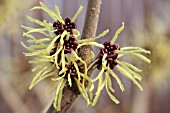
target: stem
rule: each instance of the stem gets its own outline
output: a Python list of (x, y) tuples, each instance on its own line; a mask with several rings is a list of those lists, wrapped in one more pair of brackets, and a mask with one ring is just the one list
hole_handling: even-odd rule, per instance
[[(88, 39), (92, 37), (95, 37), (97, 28), (98, 21), (100, 10), (101, 0), (89, 0), (87, 9), (86, 14), (85, 22), (83, 30), (82, 37), (80, 38), (84, 39)], [(92, 47), (90, 46), (82, 46), (79, 52), (80, 57), (84, 60), (88, 58), (91, 54)]]
[(71, 89), (69, 85), (65, 86), (64, 90), (63, 91), (63, 95), (61, 105), (61, 111), (57, 111), (53, 106), (53, 101), (50, 107), (46, 113), (66, 113), (67, 111), (73, 103), (79, 94), (80, 94), (76, 85), (76, 83), (73, 83), (72, 88), (71, 86)]
[[(88, 6), (87, 8), (85, 21), (82, 35), (81, 39), (88, 39), (92, 37), (95, 37), (97, 28), (98, 21), (100, 10), (101, 0), (89, 0), (88, 2)], [(53, 106), (53, 104), (52, 103), (50, 107), (47, 112), (48, 113), (66, 113), (70, 107), (76, 99), (80, 93), (79, 94), (78, 89), (75, 83), (72, 84), (74, 85), (70, 88), (71, 87), (67, 86), (64, 88), (62, 100), (61, 105), (61, 111), (57, 112)], [(82, 46), (79, 50), (79, 56), (84, 60), (91, 56), (92, 47), (90, 46)], [(90, 73), (88, 73), (88, 76), (90, 76)], [(90, 62), (88, 61), (87, 63), (89, 64)]]

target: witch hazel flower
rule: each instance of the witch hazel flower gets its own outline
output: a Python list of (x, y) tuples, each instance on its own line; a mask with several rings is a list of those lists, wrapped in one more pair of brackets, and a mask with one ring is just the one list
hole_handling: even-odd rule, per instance
[[(142, 77), (137, 73), (143, 71), (141, 70), (129, 63), (122, 61), (119, 60), (119, 58), (124, 56), (127, 55), (132, 55), (136, 56), (140, 59), (148, 63), (150, 63), (150, 60), (148, 59), (140, 53), (149, 54), (150, 54), (150, 51), (145, 50), (139, 47), (126, 47), (120, 48), (118, 44), (115, 44), (115, 42), (117, 38), (120, 33), (124, 28), (124, 23), (122, 23), (122, 25), (117, 31), (115, 35), (112, 39), (111, 41), (107, 41), (103, 43), (103, 47), (100, 48), (100, 51), (98, 56), (88, 68), (88, 70), (96, 66), (96, 67), (99, 71), (98, 76), (91, 81), (96, 82), (98, 82), (97, 90), (93, 99), (91, 96), (92, 102), (92, 106), (96, 105), (97, 102), (101, 92), (103, 88), (105, 88), (111, 100), (118, 104), (119, 102), (113, 94), (111, 94), (115, 92), (116, 91), (112, 88), (112, 84), (111, 77), (115, 78), (120, 87), (120, 88), (123, 92), (125, 90), (124, 86), (121, 81), (119, 77), (113, 70), (114, 68), (124, 76), (129, 79), (141, 90), (143, 90), (141, 85), (140, 85), (138, 81), (141, 81)], [(91, 94), (93, 89), (88, 92)]]
[(64, 50), (65, 54), (70, 53), (71, 53), (72, 49), (73, 50), (75, 51), (77, 48), (78, 44), (75, 37), (71, 36), (70, 36), (68, 40), (65, 39), (64, 41), (64, 45), (65, 51)]
[[(86, 86), (87, 83), (91, 83), (92, 81), (87, 75), (88, 70), (86, 62), (91, 60), (94, 56), (93, 51), (92, 53), (92, 57), (90, 57), (84, 61), (81, 57), (78, 56), (78, 51), (81, 46), (86, 45), (95, 45), (101, 47), (102, 47), (102, 43), (101, 45), (93, 41), (106, 35), (109, 31), (107, 30), (97, 36), (98, 37), (88, 39), (80, 40), (78, 39), (79, 33), (77, 29), (76, 31), (76, 25), (74, 22), (78, 15), (81, 11), (82, 9), (82, 5), (72, 19), (66, 18), (64, 21), (60, 15), (58, 7), (56, 5), (55, 8), (56, 12), (54, 12), (46, 7), (42, 2), (40, 2), (40, 6), (33, 7), (32, 10), (36, 10), (39, 9), (43, 10), (55, 21), (53, 24), (44, 20), (42, 22), (34, 18), (27, 16), (28, 20), (41, 26), (40, 28), (34, 28), (21, 25), (27, 31), (23, 33), (23, 37), (24, 36), (28, 38), (27, 42), (29, 43), (29, 46), (25, 45), (22, 41), (21, 43), (26, 49), (30, 51), (31, 52), (25, 53), (23, 54), (26, 56), (31, 56), (35, 59), (29, 61), (29, 63), (33, 64), (35, 66), (32, 70), (33, 72), (37, 72), (31, 83), (29, 87), (30, 90), (38, 83), (43, 80), (47, 78), (51, 78), (54, 83), (55, 81), (55, 88), (52, 88), (52, 92), (56, 87), (56, 93), (55, 97), (54, 106), (59, 112), (61, 110), (60, 106), (62, 97), (62, 93), (64, 86), (68, 85), (71, 89), (73, 83), (77, 83), (76, 84), (79, 91), (87, 102), (87, 106), (91, 104)], [(33, 33), (37, 33), (42, 35), (45, 37), (38, 39), (33, 35), (33, 34)]]
[[(47, 78), (51, 78), (54, 83), (55, 81), (55, 88), (52, 89), (52, 91), (56, 89), (56, 94), (54, 103), (54, 107), (59, 111), (61, 110), (60, 106), (62, 97), (62, 93), (63, 89), (66, 85), (69, 85), (70, 89), (72, 87), (72, 83), (75, 82), (78, 86), (79, 91), (83, 96), (87, 102), (88, 106), (90, 103), (86, 89), (85, 84), (86, 81), (90, 82), (91, 80), (87, 75), (87, 67), (86, 62), (81, 59), (78, 55), (77, 52), (78, 44), (82, 44), (83, 43), (78, 41), (79, 32), (76, 28), (76, 24), (74, 22), (78, 15), (81, 11), (83, 7), (81, 6), (77, 12), (73, 17), (72, 19), (67, 18), (63, 21), (61, 15), (60, 17), (59, 9), (56, 5), (55, 8), (56, 13), (46, 7), (42, 2), (40, 2), (40, 6), (33, 7), (32, 10), (35, 10), (39, 9), (43, 10), (55, 21), (53, 24), (45, 20), (41, 21), (36, 19), (29, 16), (27, 16), (27, 19), (31, 22), (38, 24), (41, 28), (35, 28), (24, 26), (22, 25), (26, 32), (23, 33), (23, 36), (27, 37), (28, 47), (25, 43), (21, 42), (22, 45), (29, 51), (28, 53), (24, 53), (25, 56), (31, 56), (34, 58), (28, 62), (32, 64), (35, 66), (32, 70), (32, 72), (36, 72), (36, 74), (31, 83), (29, 87), (30, 90), (38, 83), (43, 80)], [(42, 38), (36, 39), (38, 38), (33, 35), (33, 33), (41, 34)], [(58, 23), (54, 23), (56, 22), (56, 19)], [(58, 34), (55, 33), (58, 32)], [(90, 60), (92, 59), (87, 59)]]
[[(112, 85), (111, 77), (115, 78), (119, 85), (121, 90), (123, 91), (124, 87), (121, 81), (118, 76), (113, 70), (114, 68), (118, 70), (121, 74), (128, 78), (142, 90), (142, 88), (138, 81), (139, 81), (143, 78), (137, 73), (142, 71), (141, 70), (129, 63), (121, 61), (118, 59), (126, 55), (134, 55), (148, 63), (150, 63), (149, 59), (142, 55), (144, 53), (149, 55), (150, 52), (139, 47), (124, 47), (120, 48), (118, 44), (115, 44), (116, 39), (124, 27), (124, 23), (122, 23), (122, 27), (119, 28), (114, 36), (111, 41), (107, 41), (102, 44), (95, 42), (96, 39), (103, 37), (110, 31), (106, 30), (94, 38), (84, 39), (82, 40), (78, 39), (80, 32), (76, 29), (77, 27), (75, 20), (83, 9), (82, 5), (72, 19), (68, 18), (63, 20), (60, 14), (59, 8), (55, 5), (55, 12), (46, 7), (41, 1), (39, 6), (37, 6), (31, 9), (34, 10), (40, 9), (44, 11), (53, 19), (52, 23), (45, 21), (47, 20), (40, 21), (27, 15), (27, 19), (31, 22), (38, 24), (41, 28), (34, 28), (21, 25), (27, 31), (22, 34), (29, 39), (27, 39), (28, 46), (22, 42), (21, 43), (30, 53), (24, 53), (25, 56), (32, 56), (33, 60), (28, 61), (35, 66), (32, 70), (32, 72), (37, 72), (30, 85), (28, 89), (32, 89), (37, 83), (49, 77), (55, 84), (51, 91), (53, 91), (56, 89), (55, 99), (53, 104), (57, 111), (61, 110), (60, 106), (62, 98), (62, 93), (65, 86), (72, 88), (75, 83), (79, 91), (83, 97), (86, 101), (88, 106), (89, 105), (95, 106), (100, 95), (101, 90), (105, 87), (107, 92), (110, 97), (114, 102), (119, 103), (112, 93), (114, 92)], [(89, 45), (99, 47), (99, 54), (93, 62), (88, 66), (85, 62), (91, 61), (95, 56), (91, 50), (92, 56), (84, 60), (78, 55), (78, 50), (85, 45)], [(96, 78), (92, 79), (88, 77), (88, 72), (96, 68), (99, 70), (98, 76)], [(94, 85), (95, 82), (98, 82), (97, 92), (96, 90), (95, 96), (93, 95)], [(41, 34), (42, 38), (37, 39), (33, 34), (34, 33)]]
[(74, 22), (77, 17), (82, 11), (83, 7), (81, 5), (77, 12), (73, 17), (72, 19), (68, 18), (67, 17), (64, 21), (60, 15), (60, 13), (58, 7), (55, 8), (57, 13), (58, 17), (54, 22), (53, 24), (54, 32), (56, 35), (62, 34), (65, 30), (66, 31), (75, 37), (78, 37), (80, 34), (78, 30), (76, 29), (77, 27), (76, 23)]
[(58, 20), (53, 23), (54, 31), (55, 29), (54, 33), (57, 35), (62, 34), (64, 30), (65, 30), (71, 34), (73, 34), (73, 32), (76, 28), (77, 27), (75, 22), (71, 22), (73, 21), (69, 18), (66, 18), (64, 22), (65, 23), (62, 23)]
[[(78, 62), (80, 61), (72, 61), (68, 63), (67, 62), (64, 70), (65, 71), (60, 71), (59, 73), (59, 77), (52, 78), (53, 81), (64, 80), (66, 80), (70, 87), (71, 88), (73, 82), (77, 82), (75, 83), (79, 85), (79, 86), (83, 86), (84, 85), (80, 82), (82, 79), (83, 76), (84, 78), (84, 66), (79, 64)], [(84, 95), (83, 96), (87, 101), (89, 105), (90, 100), (89, 102), (89, 99), (86, 97), (88, 97), (87, 95), (87, 91), (86, 93), (85, 88), (81, 87), (80, 87), (80, 89)], [(57, 99), (55, 99), (54, 103), (56, 103), (53, 105), (57, 105)], [(87, 77), (86, 79), (90, 81), (91, 81), (91, 79)], [(62, 66), (61, 69), (59, 70), (62, 70)], [(58, 97), (57, 94), (56, 97)]]
[[(89, 99), (87, 89), (86, 91), (85, 85), (83, 81), (85, 80), (89, 82), (91, 82), (91, 79), (87, 76), (85, 75), (85, 71), (84, 66), (86, 65), (83, 65), (80, 61), (75, 59), (76, 60), (70, 60), (70, 61), (66, 63), (66, 65), (63, 72), (62, 69), (63, 71), (62, 67), (60, 68), (59, 77), (56, 77), (52, 78), (52, 82), (53, 81), (65, 80), (66, 81), (65, 84), (68, 83), (70, 87), (71, 88), (72, 88), (72, 84), (75, 83), (76, 83), (78, 90), (82, 95), (85, 100), (87, 101), (87, 105), (90, 105), (91, 103)], [(59, 109), (61, 108), (57, 108), (56, 105), (59, 105), (58, 98), (57, 100), (58, 96), (59, 93), (56, 93), (55, 99), (54, 102), (54, 108), (55, 106), (58, 110)]]
[(102, 59), (105, 53), (106, 55), (107, 53), (106, 61), (107, 59), (107, 65), (106, 63), (107, 67), (109, 65), (112, 70), (116, 64), (117, 65), (118, 64), (114, 61), (117, 59), (118, 55), (119, 54), (115, 52), (115, 50), (119, 50), (120, 49), (119, 45), (115, 44), (111, 44), (111, 42), (109, 41), (105, 42), (104, 42), (103, 46), (104, 44), (104, 48), (101, 48), (100, 51), (98, 63), (97, 68), (100, 69), (101, 69), (101, 66), (103, 66), (99, 64), (102, 64)]
[(61, 22), (57, 20), (57, 21), (53, 23), (53, 27), (56, 31), (53, 32), (57, 35), (62, 34), (64, 30), (63, 26)]

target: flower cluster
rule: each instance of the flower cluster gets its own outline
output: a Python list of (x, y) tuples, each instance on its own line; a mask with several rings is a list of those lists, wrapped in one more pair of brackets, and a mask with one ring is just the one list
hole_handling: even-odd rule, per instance
[(151, 61), (141, 54), (140, 53), (150, 54), (150, 51), (145, 50), (139, 47), (126, 47), (120, 48), (118, 44), (114, 44), (117, 38), (120, 33), (124, 28), (124, 23), (122, 23), (122, 25), (117, 31), (115, 35), (112, 39), (111, 41), (107, 41), (103, 43), (103, 47), (100, 48), (99, 57), (97, 57), (89, 67), (89, 69), (96, 65), (96, 66), (99, 70), (97, 77), (92, 80), (93, 83), (97, 81), (98, 83), (98, 87), (93, 100), (92, 105), (93, 106), (95, 105), (100, 95), (101, 90), (105, 87), (108, 94), (112, 101), (113, 100), (117, 105), (119, 102), (114, 96), (112, 93), (116, 92), (115, 91), (112, 87), (112, 84), (111, 77), (115, 78), (120, 87), (120, 88), (123, 92), (125, 88), (117, 74), (113, 71), (113, 67), (114, 68), (124, 76), (129, 79), (141, 90), (143, 90), (141, 85), (140, 85), (138, 81), (141, 81), (142, 77), (137, 73), (143, 71), (141, 70), (129, 63), (125, 62), (119, 60), (119, 58), (125, 55), (134, 55), (141, 59), (142, 60), (148, 63)]
[(58, 20), (53, 23), (54, 30), (55, 28), (57, 31), (53, 32), (57, 35), (62, 34), (64, 30), (65, 30), (71, 34), (73, 34), (73, 29), (76, 29), (76, 24), (73, 22), (72, 22), (70, 18), (66, 18), (64, 22), (64, 24), (59, 21)]
[(104, 48), (101, 48), (100, 51), (98, 64), (97, 68), (100, 69), (101, 69), (102, 63), (102, 59), (105, 53), (106, 55), (107, 53), (106, 61), (107, 59), (107, 65), (106, 63), (107, 67), (109, 65), (112, 70), (116, 64), (117, 65), (118, 64), (114, 61), (117, 59), (118, 55), (119, 54), (115, 52), (115, 50), (119, 50), (119, 48), (120, 50), (119, 45), (115, 44), (111, 44), (111, 42), (109, 41), (105, 42), (104, 42), (103, 46), (104, 44)]
[[(110, 30), (106, 30), (100, 34), (96, 37), (82, 40), (78, 39), (80, 34), (74, 21), (82, 10), (83, 9), (82, 5), (72, 19), (68, 18), (63, 20), (60, 14), (59, 9), (56, 5), (55, 8), (56, 13), (46, 7), (41, 1), (39, 6), (37, 6), (31, 9), (33, 10), (40, 9), (45, 11), (54, 21), (53, 23), (47, 22), (46, 20), (40, 21), (34, 18), (27, 16), (28, 20), (41, 26), (41, 28), (34, 28), (25, 26), (21, 26), (28, 32), (24, 32), (23, 35), (28, 38), (27, 42), (30, 43), (30, 46), (26, 46), (22, 41), (21, 43), (26, 49), (30, 51), (29, 53), (23, 53), (27, 56), (34, 56), (34, 60), (28, 62), (37, 66), (31, 70), (34, 72), (37, 72), (30, 85), (29, 89), (31, 89), (39, 82), (43, 80), (48, 77), (50, 77), (52, 81), (56, 83), (56, 93), (54, 101), (54, 106), (59, 112), (60, 110), (63, 89), (67, 84), (70, 88), (74, 82), (76, 84), (79, 91), (87, 102), (87, 105), (91, 105), (93, 106), (96, 104), (102, 90), (105, 86), (107, 92), (110, 97), (114, 102), (119, 103), (119, 102), (113, 95), (114, 89), (112, 88), (112, 84), (111, 77), (115, 78), (121, 89), (123, 92), (124, 87), (121, 81), (118, 76), (114, 73), (113, 68), (117, 69), (121, 74), (128, 78), (142, 90), (142, 88), (137, 80), (141, 80), (141, 76), (137, 73), (141, 71), (141, 70), (129, 63), (117, 60), (121, 57), (125, 55), (134, 55), (148, 63), (151, 61), (141, 54), (140, 53), (147, 54), (151, 52), (138, 47), (126, 47), (120, 48), (118, 44), (114, 44), (118, 36), (124, 27), (124, 22), (122, 25), (117, 31), (115, 35), (111, 41), (107, 41), (102, 44), (93, 41), (99, 38), (104, 37)], [(78, 56), (78, 49), (85, 45), (90, 45), (95, 46), (99, 48), (99, 54), (89, 66), (85, 63), (92, 60), (95, 56), (92, 51), (92, 56), (85, 60)], [(88, 72), (96, 67), (99, 71), (99, 72), (96, 78), (92, 79), (88, 76)], [(48, 38), (37, 39), (32, 33), (39, 33)], [(98, 81), (97, 92), (93, 96), (94, 83)], [(88, 85), (85, 84), (88, 83)]]

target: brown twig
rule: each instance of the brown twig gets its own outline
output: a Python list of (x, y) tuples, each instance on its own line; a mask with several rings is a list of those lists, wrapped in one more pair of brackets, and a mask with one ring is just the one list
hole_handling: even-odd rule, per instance
[[(100, 11), (101, 0), (89, 0), (87, 9), (86, 14), (85, 22), (82, 35), (82, 39), (87, 39), (91, 37), (95, 37), (97, 28), (98, 20), (99, 15)], [(79, 54), (82, 58), (84, 60), (88, 58), (91, 54), (91, 50), (92, 50), (91, 46), (84, 46), (80, 49)]]
[[(93, 37), (95, 37), (97, 28), (98, 20), (99, 15), (100, 11), (101, 0), (89, 0), (88, 2), (88, 6), (87, 8), (85, 21), (83, 31), (82, 37), (81, 38), (83, 39), (87, 39)], [(53, 104), (52, 103), (50, 107), (47, 112), (48, 113), (66, 113), (67, 111), (76, 99), (80, 93), (78, 93), (78, 90), (76, 85), (73, 85), (75, 86), (71, 86), (73, 87), (71, 88), (67, 86), (64, 88), (62, 101), (61, 104), (61, 111), (57, 112), (53, 106)], [(84, 60), (90, 57), (91, 56), (91, 52), (92, 48), (91, 46), (84, 46), (80, 48), (79, 52), (79, 56)], [(89, 63), (91, 62), (86, 62)], [(90, 77), (90, 72), (89, 75)]]

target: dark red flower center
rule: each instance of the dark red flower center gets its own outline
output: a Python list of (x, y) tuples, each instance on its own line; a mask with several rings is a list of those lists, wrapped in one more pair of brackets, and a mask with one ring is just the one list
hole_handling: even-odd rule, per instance
[(69, 64), (71, 65), (67, 65), (68, 70), (67, 71), (66, 73), (71, 75), (69, 76), (73, 76), (77, 77), (78, 76), (77, 71), (73, 63)]
[(76, 24), (74, 22), (70, 22), (72, 21), (68, 18), (65, 19), (65, 24), (63, 25), (64, 29), (64, 30), (68, 30), (66, 31), (71, 33), (69, 34), (73, 34), (73, 31), (71, 30), (76, 29)]
[[(74, 76), (75, 77), (78, 78), (78, 74), (76, 69), (72, 61), (71, 63), (66, 66), (68, 70), (66, 72), (65, 79), (68, 79), (68, 74), (70, 74), (72, 80)], [(82, 65), (78, 65), (78, 68), (81, 73), (84, 73), (84, 66)], [(62, 68), (60, 65), (60, 70), (62, 70)], [(60, 76), (64, 75), (62, 74), (60, 75), (58, 76)]]
[(109, 65), (112, 70), (116, 64), (117, 65), (118, 64), (114, 61), (117, 59), (118, 55), (119, 54), (115, 53), (115, 50), (119, 50), (120, 49), (119, 45), (115, 44), (112, 44), (108, 41), (103, 44), (104, 46), (105, 47), (100, 49), (100, 54), (98, 63), (98, 67), (96, 68), (100, 69), (102, 65), (102, 59), (105, 53), (106, 55), (107, 53), (107, 56), (105, 60), (107, 60), (107, 65)]
[(67, 53), (71, 53), (72, 50), (76, 50), (76, 49), (78, 45), (78, 43), (77, 43), (75, 38), (72, 36), (71, 35), (67, 41), (65, 38), (64, 43), (64, 49), (65, 49), (64, 53), (67, 54)]
[(57, 21), (53, 23), (54, 31), (55, 29), (54, 33), (57, 35), (62, 34), (64, 30), (62, 23), (57, 20)]
[(71, 33), (69, 34), (73, 34), (73, 31), (71, 30), (76, 29), (76, 24), (73, 22), (71, 22), (71, 19), (67, 18), (65, 19), (65, 23), (63, 24), (60, 22), (58, 20), (53, 23), (54, 30), (57, 30), (53, 32), (57, 35), (62, 34), (65, 29), (66, 31)]

